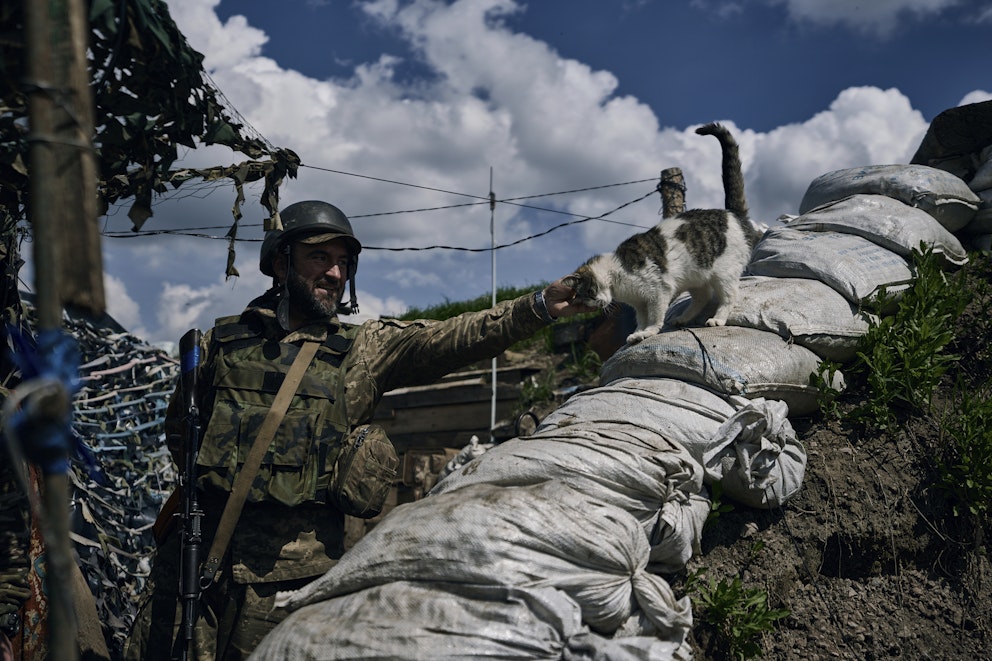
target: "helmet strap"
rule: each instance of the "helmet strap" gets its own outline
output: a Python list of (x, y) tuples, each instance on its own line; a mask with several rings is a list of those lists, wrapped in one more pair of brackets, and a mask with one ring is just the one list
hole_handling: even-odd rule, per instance
[(285, 251), (286, 261), (286, 275), (283, 279), (282, 286), (278, 294), (279, 300), (276, 311), (276, 318), (283, 330), (290, 331), (290, 299), (288, 283), (292, 267), (291, 260), (291, 250)]

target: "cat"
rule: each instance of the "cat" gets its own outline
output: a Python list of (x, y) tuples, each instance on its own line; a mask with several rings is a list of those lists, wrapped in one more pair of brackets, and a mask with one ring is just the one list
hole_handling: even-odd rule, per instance
[(723, 326), (737, 299), (740, 279), (759, 234), (749, 218), (738, 146), (730, 132), (719, 123), (709, 123), (696, 129), (697, 134), (714, 136), (720, 141), (722, 154), (722, 176), (725, 195), (725, 209), (693, 209), (661, 221), (655, 227), (626, 239), (615, 250), (592, 257), (564, 281), (576, 291), (576, 300), (588, 306), (605, 309), (615, 301), (629, 304), (636, 312), (637, 330), (627, 337), (629, 345), (661, 332), (669, 305), (678, 294), (689, 291), (692, 299), (686, 311), (673, 320), (676, 325), (684, 325), (692, 320), (712, 301), (717, 304), (712, 316), (705, 322), (707, 326)]

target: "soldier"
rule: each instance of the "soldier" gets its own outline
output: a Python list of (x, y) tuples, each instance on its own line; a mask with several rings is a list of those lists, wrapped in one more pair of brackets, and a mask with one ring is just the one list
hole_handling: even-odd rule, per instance
[[(273, 278), (273, 286), (237, 316), (221, 318), (202, 340), (198, 403), (205, 426), (197, 464), (199, 502), (203, 509), (204, 548), (210, 545), (222, 511), (256, 435), (303, 344), (320, 343), (252, 481), (247, 498), (228, 545), (215, 580), (203, 594), (192, 644), (199, 659), (242, 659), (284, 616), (272, 610), (275, 592), (299, 588), (326, 572), (344, 552), (344, 514), (375, 515), (383, 494), (395, 467), (395, 453), (381, 430), (367, 425), (382, 394), (392, 389), (429, 383), (456, 369), (497, 354), (557, 319), (591, 310), (573, 301), (574, 292), (559, 280), (541, 291), (445, 321), (372, 320), (359, 325), (342, 323), (336, 315), (356, 310), (355, 279), (361, 247), (346, 216), (335, 206), (318, 200), (293, 203), (282, 212), (283, 230), (267, 233), (261, 249), (259, 270)], [(159, 547), (149, 584), (125, 653), (128, 660), (169, 658), (179, 616), (177, 611), (179, 535), (172, 533)], [(166, 425), (171, 451), (178, 457), (179, 397), (173, 397)], [(371, 448), (359, 463), (367, 469), (358, 475), (342, 457)], [(350, 303), (342, 304), (346, 283), (350, 283)]]

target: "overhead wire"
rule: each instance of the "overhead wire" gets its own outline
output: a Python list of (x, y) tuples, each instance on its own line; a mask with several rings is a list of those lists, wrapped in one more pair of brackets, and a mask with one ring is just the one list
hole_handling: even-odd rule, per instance
[[(657, 185), (644, 195), (597, 216), (583, 216), (564, 210), (523, 204), (519, 201), (585, 192), (656, 181), (651, 178), (553, 192), (519, 196), (496, 200), (497, 202), (535, 211), (578, 217), (574, 220), (562, 223), (543, 231), (506, 243), (484, 248), (473, 248), (445, 245), (436, 245), (416, 247), (400, 247), (362, 246), (366, 250), (379, 250), (395, 252), (410, 251), (448, 250), (478, 253), (499, 250), (515, 246), (547, 235), (562, 228), (595, 220), (634, 227), (643, 226), (607, 218), (611, 214), (643, 200), (657, 192)], [(385, 183), (471, 198), (479, 201), (449, 205), (364, 214), (352, 215), (351, 219), (381, 217), (403, 214), (428, 212), (491, 204), (490, 197), (427, 186), (356, 173), (309, 165), (300, 165), (315, 170), (378, 181)], [(151, 229), (138, 232), (119, 232), (103, 231), (102, 236), (109, 238), (139, 238), (158, 235), (173, 235), (198, 238), (231, 240), (229, 236), (204, 233), (210, 230), (228, 230), (228, 225), (195, 227), (179, 229)], [(178, 197), (196, 197), (202, 199), (216, 191), (219, 186), (228, 185), (224, 180), (197, 183), (182, 196), (172, 195), (170, 199)], [(261, 238), (237, 237), (238, 242), (261, 242)], [(242, 228), (262, 226), (262, 223), (241, 223)]]

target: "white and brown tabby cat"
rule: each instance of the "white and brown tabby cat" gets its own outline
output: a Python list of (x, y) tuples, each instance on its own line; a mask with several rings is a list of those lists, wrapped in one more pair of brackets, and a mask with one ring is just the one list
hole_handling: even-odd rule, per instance
[(689, 308), (674, 321), (681, 326), (695, 318), (711, 300), (718, 304), (706, 326), (723, 326), (737, 299), (740, 279), (759, 234), (749, 219), (738, 146), (728, 129), (717, 123), (709, 123), (697, 129), (696, 134), (715, 136), (720, 141), (722, 152), (722, 176), (725, 193), (725, 209), (688, 210), (676, 216), (663, 220), (651, 229), (628, 238), (613, 251), (592, 257), (565, 281), (575, 289), (577, 300), (592, 307), (605, 308), (615, 301), (629, 304), (636, 312), (637, 330), (626, 339), (632, 345), (661, 331), (670, 302), (680, 293), (689, 291), (692, 298)]

